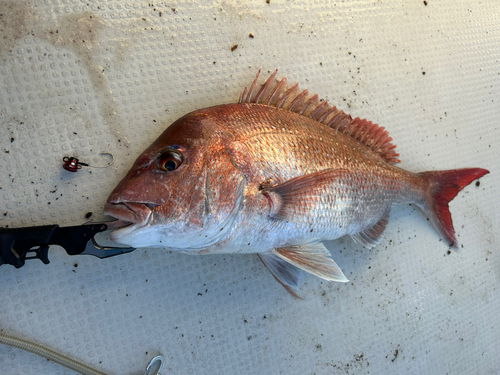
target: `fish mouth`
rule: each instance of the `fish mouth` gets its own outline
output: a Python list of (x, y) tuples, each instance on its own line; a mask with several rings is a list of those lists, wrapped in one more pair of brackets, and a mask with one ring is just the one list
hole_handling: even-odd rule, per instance
[(107, 215), (112, 216), (118, 219), (110, 226), (107, 228), (113, 230), (110, 235), (111, 240), (118, 242), (123, 237), (131, 233), (136, 230), (148, 225), (152, 219), (152, 213), (151, 209), (154, 205), (146, 203), (136, 202), (120, 202), (118, 203), (106, 203), (104, 207), (104, 214)]

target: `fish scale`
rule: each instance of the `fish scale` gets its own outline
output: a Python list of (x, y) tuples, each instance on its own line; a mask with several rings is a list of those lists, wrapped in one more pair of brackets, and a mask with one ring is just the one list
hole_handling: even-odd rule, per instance
[(347, 282), (346, 277), (321, 242), (349, 235), (362, 246), (372, 247), (379, 243), (388, 222), (391, 206), (412, 202), (424, 211), (438, 231), (453, 248), (457, 246), (448, 204), (462, 188), (489, 171), (477, 168), (415, 173), (396, 167), (399, 160), (391, 139), (385, 129), (364, 119), (354, 118), (295, 85), (289, 86), (284, 79), (276, 80), (276, 71), (262, 84), (257, 84), (258, 74), (249, 89), (245, 88), (238, 103), (221, 105), (192, 112), (175, 121), (138, 159), (129, 172), (111, 194), (105, 207), (105, 213), (118, 218), (127, 225), (111, 233), (113, 241), (135, 247), (155, 246), (196, 254), (239, 253), (257, 253), (276, 279), (294, 296), (302, 270), (331, 281)]

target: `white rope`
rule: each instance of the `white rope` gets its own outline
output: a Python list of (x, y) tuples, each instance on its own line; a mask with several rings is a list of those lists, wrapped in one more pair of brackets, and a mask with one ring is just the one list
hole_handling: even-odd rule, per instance
[(22, 339), (6, 335), (0, 334), (0, 343), (31, 352), (68, 368), (84, 375), (108, 375), (104, 373), (94, 369), (80, 362), (67, 357), (41, 345)]

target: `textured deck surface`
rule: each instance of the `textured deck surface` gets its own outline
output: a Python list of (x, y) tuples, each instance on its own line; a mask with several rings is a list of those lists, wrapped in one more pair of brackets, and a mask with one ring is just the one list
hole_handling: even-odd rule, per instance
[[(167, 360), (166, 374), (500, 374), (500, 287), (499, 187), (500, 181), (500, 8), (497, 1), (324, 1), (291, 2), (282, 0), (237, 2), (113, 0), (0, 1), (0, 226), (16, 227), (47, 224), (74, 225), (85, 223), (88, 211), (98, 221), (107, 196), (141, 152), (174, 120), (191, 110), (236, 101), (244, 85), (249, 85), (260, 66), (264, 76), (278, 67), (278, 73), (350, 113), (386, 126), (400, 152), (403, 168), (415, 171), (472, 167), (488, 168), (492, 173), (463, 190), (450, 205), (462, 252), (451, 253), (415, 206), (394, 208), (384, 239), (375, 250), (364, 249), (346, 238), (326, 244), (350, 281), (346, 284), (329, 283), (305, 275), (299, 292), (305, 299), (294, 300), (273, 278), (256, 256), (187, 256), (156, 249), (143, 249), (105, 261), (88, 256), (69, 256), (57, 246), (50, 251), (50, 266), (31, 260), (21, 270), (7, 265), (0, 266), (0, 331), (36, 341), (115, 375), (141, 374), (151, 357), (161, 352)], [(20, 350), (0, 346), (0, 374), (74, 374), (69, 370)], [(110, 161), (99, 152), (112, 152), (116, 158), (114, 166), (104, 169), (84, 169), (72, 175), (61, 168), (63, 156), (74, 156), (97, 166)]]

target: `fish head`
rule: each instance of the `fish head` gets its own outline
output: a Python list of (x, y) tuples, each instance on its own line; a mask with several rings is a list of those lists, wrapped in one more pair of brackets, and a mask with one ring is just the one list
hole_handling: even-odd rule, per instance
[(152, 145), (139, 156), (130, 170), (110, 195), (104, 209), (105, 214), (119, 218), (124, 226), (112, 232), (109, 237), (115, 242), (135, 247), (165, 247), (170, 249), (187, 251), (201, 249), (209, 242), (215, 242), (212, 234), (218, 232), (213, 228), (221, 223), (233, 209), (241, 193), (241, 175), (232, 162), (220, 129), (222, 125), (201, 110), (182, 117), (167, 128)]

